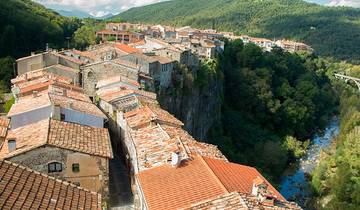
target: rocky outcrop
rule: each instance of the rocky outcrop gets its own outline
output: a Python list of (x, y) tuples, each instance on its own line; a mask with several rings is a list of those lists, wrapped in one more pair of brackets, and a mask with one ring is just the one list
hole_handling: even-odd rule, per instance
[(206, 75), (206, 84), (199, 84), (197, 71), (191, 70), (183, 67), (176, 70), (173, 75), (173, 81), (171, 87), (159, 94), (159, 99), (161, 106), (179, 119), (185, 124), (184, 129), (188, 131), (193, 137), (201, 141), (206, 141), (208, 132), (217, 120), (218, 122), (221, 118), (221, 109), (222, 79), (216, 74)]

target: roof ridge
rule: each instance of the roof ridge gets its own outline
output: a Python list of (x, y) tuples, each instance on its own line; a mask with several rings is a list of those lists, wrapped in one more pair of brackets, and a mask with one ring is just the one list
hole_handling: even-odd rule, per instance
[(201, 155), (198, 155), (199, 158), (203, 164), (204, 164), (208, 171), (209, 171), (219, 184), (224, 190), (226, 193), (230, 193), (229, 191), (221, 181), (216, 175), (214, 172), (207, 163)]
[(69, 182), (65, 181), (62, 180), (48, 175), (37, 171), (25, 166), (15, 163), (12, 162), (7, 160), (0, 160), (1, 163), (1, 161), (11, 165), (17, 168), (19, 168), (35, 174), (41, 175), (41, 176), (46, 178), (53, 179), (53, 180), (65, 185), (69, 185), (73, 187), (86, 192), (90, 192), (90, 193), (95, 195), (99, 195), (99, 194), (93, 191), (91, 191), (87, 189), (80, 187)]

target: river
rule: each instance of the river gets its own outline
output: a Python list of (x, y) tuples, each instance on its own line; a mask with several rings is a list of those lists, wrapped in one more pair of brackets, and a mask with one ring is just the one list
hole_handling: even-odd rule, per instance
[(282, 177), (281, 188), (281, 193), (286, 199), (296, 201), (300, 206), (304, 207), (307, 200), (312, 197), (310, 185), (306, 178), (306, 174), (311, 174), (317, 165), (318, 164), (321, 150), (328, 148), (331, 144), (334, 136), (338, 135), (339, 131), (339, 119), (334, 119), (322, 133), (317, 135), (312, 139), (312, 143), (309, 147), (307, 153), (304, 157), (300, 159), (298, 163), (288, 169), (284, 176)]

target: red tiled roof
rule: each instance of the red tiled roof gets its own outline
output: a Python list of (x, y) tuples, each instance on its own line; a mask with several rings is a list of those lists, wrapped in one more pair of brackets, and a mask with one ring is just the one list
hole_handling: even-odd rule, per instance
[(101, 210), (101, 196), (94, 192), (89, 191), (66, 182), (48, 176), (16, 164), (6, 161), (0, 161), (0, 209), (78, 209), (82, 209)]
[[(45, 145), (49, 145), (61, 148), (84, 153), (97, 156), (112, 158), (112, 153), (109, 134), (107, 129), (86, 126), (54, 120), (47, 119), (12, 130), (9, 130), (8, 134), (4, 143), (0, 149), (0, 159), (6, 159), (23, 153)], [(16, 139), (16, 150), (11, 152), (8, 151), (7, 140)]]
[(113, 157), (111, 148), (110, 137), (107, 129), (103, 128), (97, 128), (66, 122), (59, 121), (55, 120), (50, 120), (48, 139), (48, 144), (56, 146), (61, 148), (68, 149), (89, 154), (99, 156), (110, 158)]
[(229, 205), (229, 209), (239, 209), (236, 207), (244, 207), (244, 209), (267, 209), (266, 204), (260, 203), (257, 197), (251, 195), (253, 181), (258, 176), (264, 179), (271, 191), (276, 195), (277, 199), (271, 207), (271, 209), (301, 209), (285, 200), (256, 169), (249, 167), (220, 160), (195, 156), (193, 160), (183, 160), (178, 167), (173, 167), (169, 164), (167, 164), (140, 172), (137, 176), (146, 201), (147, 206), (150, 210), (157, 209), (224, 209), (224, 207), (214, 208), (221, 203)]
[(174, 168), (168, 164), (141, 172), (137, 175), (143, 192), (145, 197), (146, 203), (149, 210), (166, 210), (190, 207), (190, 205), (207, 199), (212, 199), (227, 192), (223, 185), (219, 182), (211, 171), (206, 165), (202, 159), (198, 157), (190, 161), (183, 161), (181, 165), (177, 168)]
[[(0, 138), (5, 138), (7, 133), (8, 128), (10, 121), (10, 120), (6, 118), (0, 117)], [(2, 143), (1, 141), (0, 144)]]
[(265, 179), (255, 168), (238, 164), (226, 162), (222, 160), (215, 159), (209, 158), (204, 157), (205, 162), (208, 164), (211, 169), (219, 179), (224, 185), (229, 192), (235, 192), (235, 191), (248, 194), (251, 194), (252, 190), (253, 182), (259, 177), (263, 179), (268, 186), (269, 190), (280, 200), (285, 201), (285, 198)]
[(71, 98), (64, 96), (50, 93), (49, 95), (51, 103), (58, 106), (65, 108), (74, 110), (91, 115), (97, 116), (102, 118), (107, 119), (106, 115), (94, 104), (87, 101), (73, 100)]
[(120, 43), (116, 43), (115, 46), (122, 51), (129, 54), (139, 52), (139, 50), (128, 45)]

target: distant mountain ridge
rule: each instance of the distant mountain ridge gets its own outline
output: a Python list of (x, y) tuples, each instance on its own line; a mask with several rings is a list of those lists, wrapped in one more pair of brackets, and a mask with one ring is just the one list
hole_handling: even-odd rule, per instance
[(67, 17), (71, 17), (84, 18), (104, 19), (110, 18), (110, 17), (114, 16), (113, 14), (109, 14), (102, 16), (98, 17), (82, 11), (78, 10), (58, 10), (54, 9), (56, 12), (63, 16)]
[(189, 25), (200, 28), (214, 28), (223, 31), (232, 31), (242, 34), (271, 38), (281, 38), (292, 39), (305, 42), (313, 47), (316, 51), (322, 55), (341, 59), (356, 60), (360, 60), (360, 49), (357, 45), (360, 41), (360, 9), (344, 7), (332, 7), (324, 6), (299, 0), (173, 0), (131, 9), (111, 18), (129, 22), (158, 23), (179, 26)]

